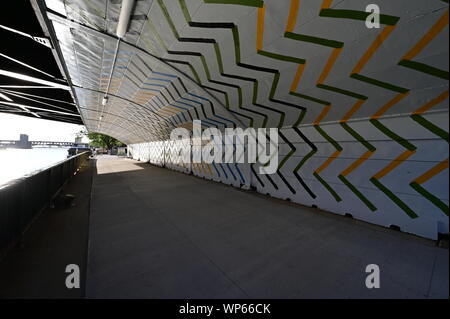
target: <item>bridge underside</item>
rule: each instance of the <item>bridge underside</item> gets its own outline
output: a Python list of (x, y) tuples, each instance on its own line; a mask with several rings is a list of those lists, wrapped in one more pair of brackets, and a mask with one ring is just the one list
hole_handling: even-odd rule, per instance
[[(120, 43), (116, 62), (112, 75), (108, 103), (103, 107), (102, 99), (107, 89), (117, 43), (115, 36), (121, 1), (85, 0), (75, 1), (35, 1), (58, 46), (60, 63), (65, 67), (81, 117), (89, 131), (108, 134), (128, 144), (134, 158), (239, 187), (254, 187), (258, 192), (340, 214), (350, 214), (356, 218), (388, 227), (394, 225), (407, 232), (434, 239), (441, 233), (448, 233), (448, 2), (439, 0), (378, 1), (381, 11), (380, 28), (367, 28), (365, 7), (373, 1), (292, 0), (274, 1), (149, 0), (136, 2), (128, 31)], [(174, 127), (190, 128), (193, 119), (201, 120), (204, 127), (279, 127), (280, 154), (278, 171), (271, 175), (259, 175), (258, 165), (240, 164), (179, 164), (172, 158), (173, 144), (167, 141)]]

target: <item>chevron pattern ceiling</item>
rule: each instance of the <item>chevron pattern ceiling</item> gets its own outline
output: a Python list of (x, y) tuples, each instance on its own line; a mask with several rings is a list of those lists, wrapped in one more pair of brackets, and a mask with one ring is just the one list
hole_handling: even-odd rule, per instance
[[(110, 103), (104, 108), (101, 103), (111, 69), (116, 40), (110, 36), (115, 34), (120, 8), (120, 0), (47, 0), (48, 15), (56, 32), (84, 123), (89, 130), (109, 134), (130, 145), (133, 157), (239, 187), (253, 187), (262, 193), (341, 214), (350, 214), (356, 218), (384, 226), (397, 225), (404, 231), (435, 239), (438, 233), (448, 233), (448, 141), (448, 1), (434, 0), (265, 0), (169, 0), (137, 1), (128, 32), (121, 44), (110, 88)], [(280, 154), (278, 172), (272, 175), (259, 175), (254, 165), (234, 164), (205, 164), (179, 165), (171, 160), (170, 130), (175, 127), (190, 127), (192, 119), (200, 119), (205, 127), (280, 127)], [(381, 8), (380, 28), (367, 29), (365, 8), (373, 2)]]

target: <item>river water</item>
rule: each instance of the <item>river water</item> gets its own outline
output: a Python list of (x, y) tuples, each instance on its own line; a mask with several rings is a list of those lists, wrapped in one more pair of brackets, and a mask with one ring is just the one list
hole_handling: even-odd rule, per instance
[(68, 148), (34, 148), (32, 149), (0, 149), (0, 185), (4, 184), (12, 180), (29, 174), (33, 172), (52, 165), (67, 158), (68, 152)]

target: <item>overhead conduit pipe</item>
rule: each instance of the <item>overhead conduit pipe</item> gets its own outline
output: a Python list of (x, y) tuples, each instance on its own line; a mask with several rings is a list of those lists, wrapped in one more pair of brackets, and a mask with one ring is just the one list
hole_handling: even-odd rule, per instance
[(98, 127), (100, 127), (100, 123), (103, 117), (104, 109), (108, 101), (108, 95), (112, 77), (114, 70), (116, 62), (120, 44), (121, 39), (124, 37), (127, 31), (131, 16), (132, 11), (134, 7), (135, 0), (122, 0), (121, 11), (120, 9), (119, 19), (116, 31), (116, 34), (118, 38), (110, 74), (106, 91), (104, 96), (102, 100), (102, 111), (99, 120)]

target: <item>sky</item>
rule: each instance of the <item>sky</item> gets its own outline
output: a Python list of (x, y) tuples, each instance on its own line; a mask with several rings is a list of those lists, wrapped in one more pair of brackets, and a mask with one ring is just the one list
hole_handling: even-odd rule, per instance
[[(76, 141), (75, 140), (76, 133), (84, 129), (84, 126), (80, 125), (66, 123), (15, 115), (9, 114), (4, 114), (0, 113), (0, 140), (18, 140), (21, 133), (29, 135), (29, 140), (34, 141), (47, 141), (70, 142)], [(88, 142), (88, 138), (84, 137), (82, 142)]]

